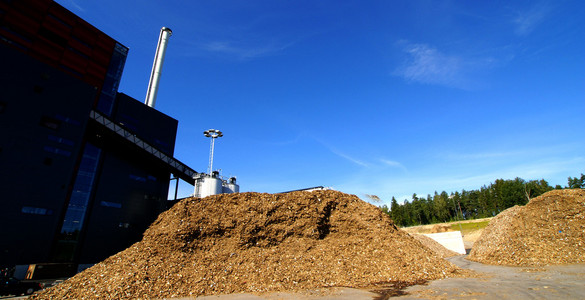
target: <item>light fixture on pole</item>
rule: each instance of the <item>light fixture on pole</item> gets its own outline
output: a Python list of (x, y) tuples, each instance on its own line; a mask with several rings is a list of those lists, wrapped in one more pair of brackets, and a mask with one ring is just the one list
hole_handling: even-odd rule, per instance
[(215, 139), (223, 136), (223, 133), (219, 130), (214, 129), (210, 129), (203, 132), (206, 137), (210, 137), (211, 138), (210, 151), (209, 163), (208, 170), (209, 175), (212, 175), (213, 170), (212, 168), (213, 164), (214, 148), (214, 141)]

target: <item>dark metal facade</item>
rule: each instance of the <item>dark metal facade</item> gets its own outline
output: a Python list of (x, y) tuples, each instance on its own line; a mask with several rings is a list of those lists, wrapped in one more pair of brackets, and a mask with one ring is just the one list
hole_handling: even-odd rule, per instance
[(8, 266), (47, 263), (90, 264), (98, 262), (139, 240), (143, 232), (166, 207), (170, 174), (174, 173), (190, 182), (195, 171), (173, 158), (177, 121), (117, 91), (128, 49), (54, 2), (43, 0), (0, 1), (0, 143), (0, 266)]

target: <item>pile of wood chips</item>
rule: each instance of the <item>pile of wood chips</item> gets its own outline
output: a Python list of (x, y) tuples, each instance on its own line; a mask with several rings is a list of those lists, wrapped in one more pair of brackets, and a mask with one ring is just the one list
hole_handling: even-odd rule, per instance
[(461, 254), (458, 253), (454, 251), (448, 249), (433, 239), (429, 237), (422, 234), (411, 234), (411, 235), (425, 246), (437, 254), (439, 257), (444, 258), (461, 255)]
[(452, 231), (451, 226), (447, 224), (435, 224), (431, 229), (430, 233), (440, 233)]
[(567, 189), (563, 190), (553, 190), (530, 200), (526, 206), (515, 206), (504, 211), (495, 217), (485, 229), (480, 238), (475, 242), (468, 259), (487, 264), (521, 266), (541, 266), (563, 264), (585, 263), (585, 190), (579, 189)]
[(145, 233), (142, 241), (54, 287), (33, 295), (32, 299), (116, 299), (165, 298), (246, 292), (257, 293), (276, 291), (295, 291), (335, 286), (354, 287), (367, 287), (381, 283), (413, 283), (459, 275), (462, 270), (440, 257), (394, 225), (387, 215), (373, 205), (367, 203), (354, 196), (335, 191), (314, 191), (282, 194), (241, 193), (211, 196), (203, 199), (184, 199), (162, 214)]

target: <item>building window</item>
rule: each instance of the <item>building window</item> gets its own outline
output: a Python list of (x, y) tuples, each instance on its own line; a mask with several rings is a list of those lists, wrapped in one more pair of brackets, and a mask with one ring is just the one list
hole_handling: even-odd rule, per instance
[(146, 182), (146, 178), (144, 177), (139, 176), (131, 174), (129, 176), (130, 179), (141, 182)]
[(72, 27), (71, 25), (60, 18), (51, 13), (50, 12), (47, 16), (51, 19), (52, 19), (58, 22), (63, 25), (69, 29), (73, 28)]
[(88, 143), (86, 143), (79, 169), (76, 176), (73, 188), (73, 191), (70, 197), (68, 206), (62, 226), (61, 233), (66, 240), (77, 239), (77, 233), (81, 231), (82, 226), (85, 219), (85, 215), (93, 188), (99, 159), (101, 153), (101, 149)]
[(43, 215), (52, 215), (53, 213), (53, 211), (49, 209), (36, 207), (24, 206), (21, 208), (21, 212), (26, 214)]
[(60, 64), (59, 67), (66, 71), (71, 73), (76, 76), (79, 77), (83, 78), (84, 74), (64, 64)]
[(74, 261), (78, 246), (80, 234), (87, 216), (87, 209), (90, 203), (90, 199), (95, 183), (95, 179), (99, 161), (101, 154), (101, 149), (88, 143), (85, 143), (82, 158), (74, 182), (73, 187), (62, 224), (60, 233), (54, 246), (52, 260), (58, 262), (70, 262)]
[(41, 118), (40, 125), (47, 128), (54, 130), (58, 130), (59, 129), (61, 125), (61, 121), (57, 120), (57, 119), (46, 116), (42, 116)]
[(49, 140), (62, 144), (69, 146), (74, 146), (74, 141), (65, 138), (57, 137), (59, 136), (50, 135), (49, 133), (48, 138)]
[(128, 129), (135, 131), (137, 131), (136, 123), (137, 124), (139, 124), (139, 121), (136, 119), (126, 114), (122, 113), (119, 114), (120, 124), (127, 128)]
[(110, 63), (103, 84), (100, 97), (97, 106), (97, 110), (110, 117), (111, 115), (116, 94), (121, 77), (127, 55), (128, 49), (117, 43), (115, 46), (114, 52), (110, 60)]
[(101, 200), (100, 205), (105, 207), (120, 208), (122, 207), (122, 204), (120, 203), (104, 201), (102, 201)]
[(38, 31), (39, 35), (46, 39), (46, 40), (55, 44), (64, 49), (67, 45), (67, 39), (61, 36), (47, 28), (43, 26)]
[(72, 39), (81, 44), (87, 48), (89, 49), (93, 49), (93, 46), (88, 43), (83, 39), (74, 35), (73, 34)]
[(2, 24), (2, 29), (7, 32), (11, 35), (11, 37), (4, 35), (0, 36), (0, 40), (2, 40), (19, 48), (24, 50), (28, 50), (29, 46), (28, 45), (32, 42), (31, 38), (28, 34), (21, 31), (13, 28), (7, 24)]
[(55, 147), (51, 146), (44, 146), (43, 150), (47, 152), (57, 154), (59, 155), (68, 157), (72, 155), (71, 151), (69, 151)]
[(78, 125), (77, 126), (81, 124), (78, 120), (73, 119), (59, 114), (55, 114), (55, 119), (62, 121), (69, 124), (76, 125)]
[(121, 228), (125, 228), (126, 229), (130, 227), (130, 224), (128, 223), (119, 223), (119, 227)]
[(91, 58), (88, 55), (72, 47), (68, 47), (68, 51), (69, 50), (73, 53), (74, 53), (79, 56), (83, 59), (85, 60), (89, 60)]
[(6, 103), (1, 101), (0, 102), (0, 113), (3, 113), (5, 109), (6, 105)]

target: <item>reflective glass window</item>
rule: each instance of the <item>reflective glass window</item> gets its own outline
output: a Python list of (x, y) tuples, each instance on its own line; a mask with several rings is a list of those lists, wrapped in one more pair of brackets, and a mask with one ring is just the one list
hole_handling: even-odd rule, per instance
[(67, 235), (79, 232), (82, 228), (92, 189), (94, 182), (99, 159), (101, 153), (101, 149), (88, 143), (85, 146), (83, 155), (78, 172), (75, 180), (73, 189), (63, 223), (61, 233)]

